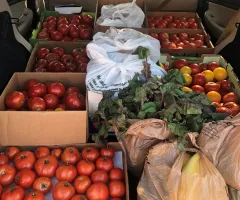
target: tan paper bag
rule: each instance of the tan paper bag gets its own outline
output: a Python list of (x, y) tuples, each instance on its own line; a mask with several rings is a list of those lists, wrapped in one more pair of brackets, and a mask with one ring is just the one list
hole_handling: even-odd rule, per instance
[(233, 118), (229, 118), (218, 122), (210, 123), (205, 124), (197, 140), (197, 144), (203, 153), (215, 166), (221, 174), (228, 185), (240, 191), (240, 114)]
[(232, 200), (240, 200), (240, 191), (237, 190), (229, 186), (228, 188), (229, 194), (229, 199)]

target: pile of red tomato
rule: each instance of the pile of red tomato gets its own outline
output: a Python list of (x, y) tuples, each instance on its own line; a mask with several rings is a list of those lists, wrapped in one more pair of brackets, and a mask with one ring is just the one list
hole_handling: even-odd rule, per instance
[(66, 88), (62, 83), (58, 82), (52, 83), (53, 82), (48, 82), (44, 84), (36, 80), (31, 80), (26, 82), (24, 86), (25, 91), (14, 91), (7, 95), (5, 99), (5, 103), (8, 111), (14, 111), (18, 110), (23, 111), (29, 110), (32, 111), (48, 111), (79, 110), (85, 110), (85, 98), (84, 96), (77, 87), (72, 87)]
[(72, 54), (66, 54), (64, 50), (60, 47), (56, 47), (51, 50), (50, 50), (46, 48), (40, 48), (37, 53), (37, 60), (35, 65), (33, 69), (34, 72), (82, 72), (86, 73), (87, 68), (87, 64), (89, 61), (85, 48), (77, 48), (73, 49)]
[(45, 39), (55, 41), (70, 41), (87, 40), (91, 40), (92, 38), (93, 32), (93, 28), (92, 30), (94, 20), (93, 20), (92, 16), (88, 15), (73, 15), (68, 17), (66, 16), (61, 16), (57, 18), (54, 16), (50, 16), (45, 19), (41, 26), (41, 29), (37, 36), (38, 39)]
[(166, 15), (164, 16), (147, 16), (148, 22), (148, 28), (169, 28), (186, 29), (198, 29), (198, 24), (196, 23), (196, 19), (192, 17), (188, 18), (184, 17), (175, 17), (170, 15)]
[(227, 71), (216, 62), (204, 63), (200, 64), (194, 63), (188, 63), (188, 61), (184, 59), (180, 59), (173, 63), (173, 67), (179, 69), (183, 75), (186, 81), (185, 86), (181, 90), (188, 92), (205, 93), (208, 98), (214, 103), (211, 103), (217, 107), (216, 112), (221, 113), (226, 113), (234, 116), (238, 114), (240, 110), (240, 106), (238, 104), (238, 98), (237, 93), (233, 92), (233, 88), (231, 84), (227, 79), (228, 74)]
[[(22, 151), (17, 147), (8, 147), (5, 152), (0, 154), (0, 192), (1, 200), (44, 200), (46, 195), (51, 192), (53, 200), (108, 200), (110, 196), (112, 200), (119, 200), (126, 195), (125, 194), (124, 173), (122, 169), (114, 167), (113, 159), (115, 155), (115, 150), (111, 147), (103, 147), (100, 151), (96, 148), (92, 146), (87, 146), (80, 152), (76, 147), (68, 147), (64, 149), (58, 148), (50, 149), (46, 147), (38, 147), (33, 151)], [(54, 184), (53, 179), (57, 180), (57, 184)]]

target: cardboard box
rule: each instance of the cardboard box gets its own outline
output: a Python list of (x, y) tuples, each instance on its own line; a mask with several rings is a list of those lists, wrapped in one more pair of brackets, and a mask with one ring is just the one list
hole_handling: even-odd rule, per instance
[[(94, 32), (105, 32), (111, 27), (109, 26), (103, 26), (96, 24), (97, 19), (101, 16), (101, 10), (102, 6), (111, 4), (114, 5), (125, 3), (132, 2), (132, 0), (98, 0), (96, 6), (95, 20), (94, 25)], [(143, 10), (144, 7), (143, 0), (137, 0), (136, 2), (139, 7)], [(147, 26), (146, 18), (143, 23), (142, 28), (146, 28)], [(141, 28), (132, 28), (136, 30), (137, 30), (141, 32)], [(119, 29), (125, 28), (127, 27), (115, 27)]]
[(50, 41), (48, 42), (44, 41), (40, 41), (35, 45), (33, 50), (31, 54), (25, 70), (27, 72), (32, 72), (37, 59), (37, 53), (39, 49), (45, 47), (43, 48), (53, 49), (54, 47), (58, 47), (63, 48), (63, 49), (67, 54), (71, 54), (73, 49), (78, 48), (86, 48), (87, 44), (91, 41), (72, 42), (62, 42)]
[(78, 87), (83, 94), (86, 95), (86, 89), (85, 82), (86, 74), (82, 73), (15, 73), (10, 80), (8, 84), (0, 97), (0, 145), (5, 146), (10, 144), (22, 146), (39, 145), (72, 144), (70, 143), (85, 143), (88, 138), (88, 117), (87, 110), (81, 111), (40, 111), (5, 111), (5, 98), (7, 94), (16, 90), (23, 90), (24, 83), (29, 80), (34, 79), (44, 83), (50, 81), (63, 83), (66, 87), (73, 86)]
[[(116, 167), (119, 167), (123, 169), (125, 177), (124, 181), (125, 183), (126, 194), (124, 198), (121, 199), (128, 200), (129, 200), (129, 186), (128, 182), (127, 163), (127, 159), (125, 154), (119, 143), (115, 142), (116, 143), (108, 143), (108, 146), (112, 147), (115, 149), (116, 153), (116, 155), (114, 159), (114, 163)], [(63, 149), (67, 147), (72, 146), (76, 147), (77, 149), (81, 151), (82, 149), (88, 145), (94, 146), (95, 147), (99, 149), (105, 146), (93, 143), (95, 144), (78, 144), (74, 143), (72, 144), (62, 145), (48, 146), (51, 149), (58, 147), (62, 148)], [(19, 146), (22, 151), (26, 150), (33, 151), (36, 147), (36, 145), (32, 146), (24, 145), (17, 145), (15, 146)], [(52, 196), (50, 192), (45, 195), (46, 200), (52, 200)], [(5, 151), (6, 147), (7, 146), (1, 146), (0, 148), (0, 152), (1, 152)], [(55, 178), (51, 181), (54, 183), (58, 182), (57, 181)], [(14, 145), (11, 143), (6, 144), (9, 146), (10, 146)], [(15, 139), (20, 139), (21, 136), (16, 136), (17, 138)], [(44, 143), (41, 145), (46, 146)]]

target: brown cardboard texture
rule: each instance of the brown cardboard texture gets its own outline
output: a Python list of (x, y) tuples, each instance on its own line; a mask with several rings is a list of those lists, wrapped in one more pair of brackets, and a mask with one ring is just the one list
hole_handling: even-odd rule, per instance
[(85, 80), (87, 74), (75, 73), (15, 73), (10, 80), (0, 98), (0, 146), (15, 145), (23, 146), (32, 145), (48, 145), (77, 143), (84, 143), (88, 140), (87, 128), (88, 121), (87, 110), (81, 111), (9, 111), (5, 111), (5, 99), (6, 95), (15, 90), (23, 90), (24, 83), (29, 80), (34, 79), (44, 83), (47, 82), (60, 82), (65, 85), (65, 87), (75, 86), (79, 88), (82, 94), (86, 95)]
[[(129, 191), (128, 176), (127, 161), (125, 153), (118, 142), (111, 142), (113, 143), (108, 143), (108, 146), (113, 148), (116, 151), (121, 151), (122, 153), (123, 171), (124, 171), (125, 179), (124, 178), (125, 184), (126, 194), (124, 198), (124, 200), (129, 200)], [(53, 145), (48, 146), (48, 147), (50, 150), (58, 147), (63, 149), (72, 146), (70, 147), (75, 147), (80, 151), (87, 146), (91, 145), (99, 149), (103, 147), (104, 147), (104, 145), (92, 143), (85, 144), (71, 143), (73, 144), (57, 145), (51, 146)], [(18, 145), (21, 151), (34, 151), (37, 145), (25, 146)], [(4, 152), (6, 149), (7, 148), (3, 146), (1, 147), (0, 148), (0, 152)], [(13, 144), (8, 144), (11, 145)], [(46, 144), (45, 146), (47, 146)]]
[(86, 48), (87, 44), (91, 41), (72, 42), (59, 42), (51, 41), (45, 42), (47, 41), (41, 41), (43, 42), (38, 42), (35, 46), (32, 52), (26, 67), (25, 71), (28, 72), (32, 72), (37, 59), (37, 53), (40, 48), (47, 48), (51, 51), (54, 47), (58, 47), (63, 48), (64, 52), (67, 54), (71, 54), (73, 50), (73, 49), (78, 48)]

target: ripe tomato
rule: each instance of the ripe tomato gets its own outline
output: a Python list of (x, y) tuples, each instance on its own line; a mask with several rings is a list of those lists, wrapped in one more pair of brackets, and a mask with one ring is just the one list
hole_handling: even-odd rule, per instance
[(70, 94), (74, 94), (79, 95), (80, 93), (79, 89), (76, 87), (69, 87), (66, 92), (66, 95)]
[(13, 163), (16, 169), (19, 170), (26, 168), (28, 169), (32, 169), (36, 160), (35, 156), (33, 155), (35, 154), (29, 151), (23, 151), (16, 154), (16, 155), (13, 160)]
[(58, 182), (54, 187), (52, 191), (52, 195), (54, 200), (68, 200), (72, 198), (75, 194), (75, 190), (73, 186), (69, 183), (65, 181), (60, 181), (62, 182)]
[(24, 200), (45, 200), (44, 194), (38, 191), (33, 191), (29, 193), (25, 196)]
[(91, 179), (93, 183), (101, 182), (106, 184), (109, 180), (109, 177), (107, 172), (103, 170), (96, 170), (98, 171), (94, 171), (91, 175)]
[[(50, 53), (49, 49), (45, 48), (40, 48), (37, 54), (37, 56), (39, 59), (43, 58), (41, 59), (46, 58), (44, 57)], [(26, 89), (26, 88), (25, 87), (25, 89)]]
[(40, 39), (47, 39), (47, 41), (50, 37), (47, 31), (41, 31), (37, 34), (37, 38)]
[(91, 179), (87, 176), (80, 176), (76, 178), (74, 182), (74, 187), (76, 191), (76, 193), (81, 194), (85, 194), (87, 190), (91, 185), (92, 183), (91, 184)]
[(214, 91), (211, 91), (207, 93), (207, 96), (209, 100), (213, 102), (217, 102), (220, 103), (221, 101), (221, 96), (218, 92)]
[(69, 36), (73, 38), (79, 38), (79, 30), (76, 26), (74, 27), (70, 27), (69, 30)]
[(47, 91), (45, 86), (41, 83), (37, 83), (35, 84), (30, 88), (28, 92), (28, 96), (31, 98), (32, 97), (41, 97), (45, 95)]
[(89, 61), (89, 59), (85, 57), (78, 55), (74, 58), (74, 60), (77, 64), (84, 63), (88, 63)]
[(35, 173), (32, 170), (28, 169), (23, 169), (21, 170), (16, 174), (15, 179), (15, 184), (21, 186), (24, 190), (25, 188), (25, 190), (30, 188), (34, 182), (36, 177)]
[(66, 65), (66, 64), (71, 63), (73, 63), (74, 59), (70, 54), (66, 54), (62, 56), (61, 61), (62, 63)]
[(125, 186), (123, 182), (116, 180), (115, 181), (111, 181), (109, 185), (109, 192), (111, 197), (116, 198), (117, 196), (117, 198), (119, 197), (120, 198), (124, 196), (125, 194)]
[(184, 85), (185, 86), (190, 86), (192, 83), (192, 76), (188, 74), (183, 74), (183, 76), (186, 82)]
[(26, 91), (30, 91), (28, 90), (34, 85), (38, 83), (40, 83), (36, 80), (31, 80), (27, 82), (26, 82), (24, 86), (24, 88)]
[(67, 109), (72, 110), (83, 110), (85, 107), (85, 100), (84, 96), (80, 95), (72, 94), (68, 94), (65, 99), (65, 104), (67, 108)]
[(10, 187), (3, 192), (1, 198), (1, 200), (23, 200), (24, 196), (24, 192), (23, 188), (22, 188), (19, 186), (13, 186), (11, 187)]
[(44, 194), (49, 192), (51, 190), (52, 186), (52, 182), (50, 178), (46, 177), (39, 177), (34, 181), (33, 185), (33, 189), (36, 191), (38, 191), (44, 193)]
[(229, 92), (233, 91), (232, 90), (232, 86), (231, 83), (227, 80), (222, 80), (220, 84), (222, 90)]
[(62, 152), (62, 149), (58, 148), (54, 148), (53, 150), (52, 148), (51, 155), (54, 156), (59, 160), (60, 160)]
[(221, 104), (217, 102), (213, 102), (210, 104), (216, 107), (216, 108), (221, 107)]
[(120, 168), (113, 168), (110, 172), (109, 177), (111, 181), (116, 180), (122, 181), (124, 178), (124, 173), (122, 169)]
[(232, 111), (229, 109), (225, 107), (220, 107), (216, 109), (216, 113), (225, 113), (229, 115), (232, 115)]
[(23, 107), (25, 103), (25, 97), (23, 93), (21, 92), (15, 91), (11, 93), (6, 96), (5, 100), (6, 106), (10, 109), (15, 109), (17, 110)]
[(63, 36), (64, 37), (62, 33), (58, 31), (55, 31), (51, 33), (51, 40), (55, 41), (59, 41), (63, 40)]
[(30, 111), (44, 111), (46, 108), (46, 104), (44, 100), (42, 98), (38, 97), (35, 97), (28, 99), (28, 107)]
[(238, 96), (233, 92), (229, 92), (231, 93), (226, 93), (228, 94), (224, 95), (223, 99), (223, 103), (234, 102), (234, 103), (238, 103)]
[(199, 65), (195, 63), (193, 63), (188, 67), (190, 67), (192, 71), (192, 75), (194, 75), (198, 73), (201, 73), (201, 69)]
[(58, 83), (53, 83), (49, 84), (48, 88), (48, 92), (49, 94), (53, 94), (60, 98), (64, 96), (65, 94), (66, 89), (65, 88), (63, 85), (64, 84)]
[(230, 102), (226, 103), (222, 106), (225, 107), (231, 110), (232, 111), (232, 115), (235, 116), (239, 113), (240, 109), (240, 106), (237, 104), (233, 102)]
[(44, 157), (50, 155), (50, 150), (46, 147), (37, 147), (34, 152), (35, 153), (35, 157), (38, 159), (42, 157)]
[(8, 165), (1, 165), (0, 168), (0, 185), (4, 187), (8, 185), (12, 184), (13, 180), (14, 182), (14, 176), (15, 178), (16, 171), (12, 166)]
[(1, 185), (0, 186), (0, 196), (1, 196), (3, 189)]
[(101, 157), (97, 159), (96, 163), (96, 167), (99, 171), (101, 169), (106, 171), (108, 172), (112, 171), (110, 170), (113, 169), (114, 165), (113, 161), (111, 161), (113, 160), (107, 157)]
[(78, 162), (77, 165), (77, 170), (80, 175), (90, 176), (93, 172), (94, 170), (95, 172), (95, 166), (93, 162), (85, 160), (82, 160)]
[(55, 176), (56, 170), (58, 167), (58, 160), (53, 156), (50, 155), (43, 157), (37, 160), (34, 166), (35, 172), (36, 172), (38, 176), (48, 177), (52, 177)]
[(82, 48), (75, 48), (74, 50), (73, 48), (72, 55), (74, 58), (79, 55), (85, 57), (87, 57), (86, 49)]
[(49, 109), (55, 109), (59, 103), (59, 100), (57, 96), (52, 94), (46, 94), (43, 98), (46, 103), (46, 108)]
[(204, 86), (206, 84), (206, 80), (204, 74), (200, 73), (199, 73), (195, 75), (193, 79), (193, 85), (197, 85)]
[(85, 24), (91, 24), (89, 25), (93, 24), (93, 17), (90, 15), (83, 15), (82, 18), (83, 22), (87, 23)]
[(67, 147), (64, 151), (61, 156), (61, 159), (64, 164), (69, 164), (74, 165), (79, 161), (81, 156), (80, 155), (79, 151), (74, 147)]
[(64, 54), (64, 50), (62, 48), (58, 47), (54, 47), (52, 50), (52, 53), (55, 53), (58, 54), (61, 58)]
[(191, 68), (187, 66), (183, 66), (180, 70), (181, 73), (184, 74), (189, 74), (189, 76), (192, 72)]
[(158, 39), (158, 33), (149, 33), (150, 36), (156, 39)]
[(66, 181), (72, 183), (77, 176), (77, 171), (76, 167), (75, 167), (72, 165), (62, 165), (61, 167), (60, 165), (56, 171), (56, 177), (58, 181)]
[(204, 75), (204, 76), (206, 80), (206, 82), (212, 82), (214, 79), (214, 73), (213, 72), (209, 70), (206, 70), (201, 73)]
[(4, 153), (0, 153), (0, 165), (7, 164), (9, 164), (9, 159)]
[(46, 59), (48, 63), (50, 63), (54, 61), (60, 61), (60, 56), (56, 53), (50, 53), (44, 58)]
[(203, 71), (207, 70), (208, 66), (206, 63), (202, 63), (200, 66), (202, 72)]
[(220, 67), (216, 68), (215, 68), (213, 72), (214, 74), (214, 76), (217, 81), (221, 81), (227, 78), (227, 74), (228, 75), (226, 70), (224, 68)]
[(204, 87), (205, 93), (207, 93), (211, 91), (221, 92), (220, 91), (220, 85), (216, 83), (212, 82), (209, 82), (205, 84)]
[(105, 146), (107, 147), (103, 147), (100, 151), (101, 156), (104, 157), (114, 158), (115, 154), (115, 150), (111, 147), (109, 146)]
[(175, 61), (173, 65), (175, 69), (176, 68), (179, 69), (183, 67), (184, 66), (188, 66), (188, 61), (184, 59), (180, 59), (180, 60)]
[(94, 162), (100, 157), (100, 154), (97, 148), (90, 146), (85, 147), (82, 151), (82, 159), (87, 160)]
[(104, 183), (98, 182), (100, 183), (95, 183), (90, 186), (87, 191), (87, 198), (90, 200), (108, 200), (109, 192), (108, 188)]
[(73, 196), (71, 200), (89, 200), (83, 195), (76, 195), (74, 196)]
[(217, 68), (220, 67), (218, 63), (216, 62), (210, 62), (209, 64), (208, 62), (208, 66), (207, 69), (213, 71)]

